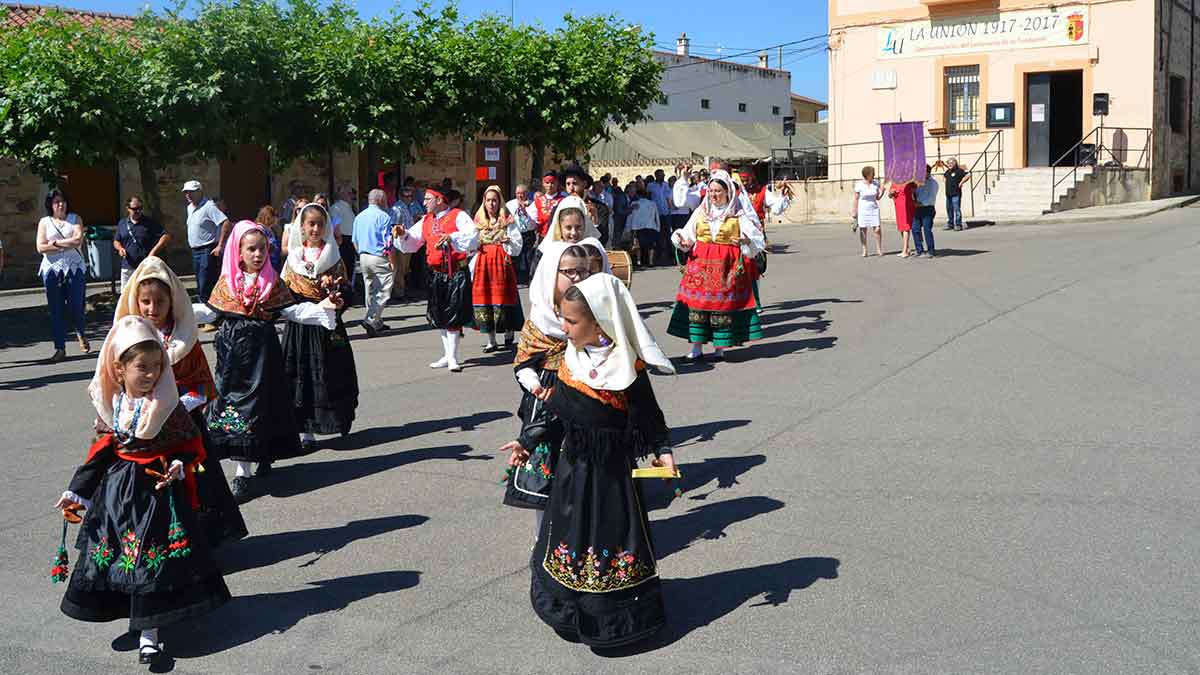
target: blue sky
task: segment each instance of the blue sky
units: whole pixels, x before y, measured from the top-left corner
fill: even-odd
[[[578,5],[548,0],[461,0],[458,4],[461,14],[468,19],[487,12],[507,16],[514,7],[517,21],[523,23],[541,23],[551,28],[558,24],[563,13],[569,11],[580,15],[600,13],[615,14],[628,21],[639,23],[655,34],[655,41],[661,49],[672,49],[680,32],[686,32],[691,40],[692,54],[717,57],[719,51],[727,55],[798,40],[827,32],[827,4],[826,0],[801,0],[795,3],[736,3],[701,0],[638,2],[621,1]],[[824,51],[784,47],[784,68],[792,71],[792,89],[796,93],[823,101],[827,98],[827,69]],[[118,13],[137,13],[146,0],[55,0],[44,3]],[[419,5],[412,0],[405,0],[395,3],[384,0],[352,0],[362,14],[368,16],[386,13],[393,7],[411,9]],[[771,50],[771,67],[777,67],[777,50]],[[752,64],[757,59],[751,55],[736,60]],[[150,6],[157,8],[167,4],[157,0],[151,0]],[[446,4],[441,0],[431,3],[436,7]],[[823,40],[800,46],[824,44]]]

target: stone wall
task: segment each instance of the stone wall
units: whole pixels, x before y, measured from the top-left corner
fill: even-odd
[[[1097,168],[1074,187],[1053,207],[1056,212],[1072,209],[1149,200],[1151,191],[1149,172],[1142,170],[1128,170]]]
[[[44,212],[44,202],[47,189],[39,177],[28,170],[24,165],[10,159],[0,159],[0,239],[4,245],[5,265],[0,281],[1,287],[32,286],[38,284],[37,271],[42,256],[36,252],[36,237],[37,225]]]
[[[1200,108],[1200,87],[1190,87],[1190,80],[1195,76],[1196,66],[1193,62],[1193,54],[1200,60],[1200,29],[1200,25],[1192,26],[1193,22],[1200,22],[1200,16],[1190,17],[1190,6],[1165,1],[1156,3],[1158,28],[1155,48],[1154,95],[1154,161],[1151,191],[1154,198],[1187,192],[1200,192],[1200,115],[1195,114]],[[1169,84],[1171,76],[1184,77],[1184,96],[1191,92],[1193,99],[1185,111],[1185,122],[1182,131],[1172,131],[1169,121]],[[1189,156],[1189,132],[1192,145],[1190,187],[1187,173]]]
[[[782,216],[786,222],[802,224],[845,224],[848,230],[854,196],[853,187],[857,181],[851,180],[793,181],[788,183],[794,195],[788,210]],[[964,183],[962,205],[964,219],[973,219],[975,210],[981,210],[986,197],[983,183],[981,179],[975,186],[973,210],[969,184]],[[936,209],[937,215],[935,223],[938,227],[946,218],[944,181],[940,176],[934,175],[939,187]],[[895,224],[895,212],[893,201],[886,196],[880,201],[882,221],[885,227]]]

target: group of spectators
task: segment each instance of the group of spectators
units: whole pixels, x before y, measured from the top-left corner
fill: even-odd
[[[886,194],[894,200],[897,228],[903,241],[898,258],[932,258],[937,254],[933,230],[940,184],[934,179],[932,166],[926,165],[924,179],[900,183],[876,180],[874,166],[867,166],[862,169],[863,179],[855,184],[851,213],[852,224],[859,236],[862,257],[868,257],[868,233],[874,234],[876,256],[883,256],[883,248],[879,201]],[[960,167],[956,159],[952,157],[947,162],[943,176],[947,221],[944,230],[962,230],[964,226],[961,208],[962,182],[971,174]]]

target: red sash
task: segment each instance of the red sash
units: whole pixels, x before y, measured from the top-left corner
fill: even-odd
[[[195,457],[190,464],[185,465],[184,478],[184,486],[193,508],[199,507],[199,502],[195,478],[196,467],[200,465],[207,456],[200,433],[172,447],[165,447],[136,452],[127,452],[122,450],[113,433],[101,433],[89,449],[87,461],[92,461],[94,457],[111,446],[117,458],[144,466],[157,463],[161,465],[154,470],[162,469],[163,473],[170,461],[170,456],[176,454],[191,454]]]

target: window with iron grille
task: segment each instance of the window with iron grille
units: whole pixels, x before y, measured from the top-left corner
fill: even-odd
[[[978,65],[947,67],[944,71],[947,131],[951,134],[976,133],[978,129],[980,79]]]
[[[772,114],[776,116],[780,115],[780,107],[778,106],[772,106]]]
[[[743,112],[743,113],[747,111],[747,104],[745,103],[738,103],[738,112]]]
[[[708,99],[703,99],[703,97],[700,101],[700,105],[701,109],[709,109],[710,107],[710,100]]]

